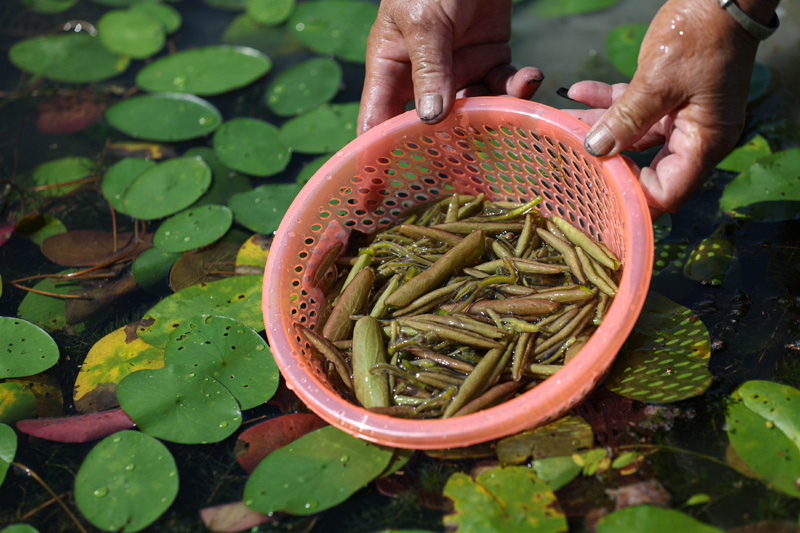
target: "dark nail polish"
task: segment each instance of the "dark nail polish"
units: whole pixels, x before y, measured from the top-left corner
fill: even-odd
[[[568,93],[569,89],[564,87],[561,87],[556,90],[557,95],[561,97],[571,101],[575,101],[568,96]]]
[[[527,83],[529,85],[537,83],[540,83],[545,79],[544,76],[539,76],[541,77],[531,78],[529,79]]]

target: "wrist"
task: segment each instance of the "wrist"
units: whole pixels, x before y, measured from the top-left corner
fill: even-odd
[[[777,5],[777,0],[760,1],[756,0],[717,0],[720,7],[727,12],[727,16],[751,37],[757,41],[765,40],[775,32],[779,25],[779,19],[774,9]],[[762,22],[769,16],[769,22]]]

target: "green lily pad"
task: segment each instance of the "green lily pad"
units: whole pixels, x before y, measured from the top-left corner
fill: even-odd
[[[266,93],[266,102],[270,109],[278,116],[291,116],[300,114],[321,104],[329,102],[338,92],[342,78],[342,69],[335,60],[328,58],[313,58],[293,66],[282,72],[270,83]]]
[[[606,53],[609,60],[615,68],[627,76],[632,78],[637,68],[639,51],[643,39],[648,28],[648,24],[639,24],[637,23],[618,26],[612,29],[607,36],[605,47]]]
[[[9,381],[0,383],[0,423],[9,424],[13,424],[20,420],[36,417],[36,412],[37,402],[36,397],[31,388],[20,383]]]
[[[230,317],[258,331],[262,331],[264,327],[261,305],[261,297],[263,277],[259,275],[240,275],[204,284],[191,286],[163,299],[146,313],[142,321],[150,325],[138,327],[137,334],[152,346],[165,347],[171,333],[179,324],[181,320],[199,315],[214,315]]]
[[[530,458],[537,459],[554,456],[570,456],[580,450],[591,448],[594,438],[592,427],[579,416],[566,416],[543,426],[499,440],[496,447],[498,458],[502,464],[520,464],[525,462]]]
[[[220,239],[232,225],[233,219],[232,211],[228,207],[219,205],[207,205],[188,209],[172,216],[163,222],[156,231],[153,238],[153,244],[162,251],[175,253],[184,252],[208,245]]]
[[[539,459],[535,459],[531,462],[531,466],[537,477],[543,481],[552,491],[557,491],[571,481],[581,473],[582,467],[576,463],[571,456],[562,456],[560,457],[547,457]]]
[[[319,156],[306,164],[298,174],[295,182],[301,187],[305,185],[314,175],[334,154],[325,154],[320,156]]]
[[[22,4],[25,8],[38,13],[44,13],[49,14],[60,13],[69,9],[75,5],[79,0],[22,0]]]
[[[171,333],[170,338],[165,347],[165,358],[167,365],[181,364],[212,376],[225,385],[239,402],[242,409],[249,409],[264,403],[274,395],[277,389],[279,378],[278,368],[266,343],[256,331],[230,318],[206,315],[185,320]]]
[[[163,368],[137,371],[124,378],[117,386],[116,391],[120,406],[144,433],[168,441],[187,444],[218,442],[225,439],[238,429],[241,423],[241,411],[236,399],[224,385],[214,378],[189,366],[179,365],[168,365]]]
[[[293,35],[282,26],[276,27],[266,27],[260,24],[251,17],[245,13],[233,19],[222,35],[221,43],[251,47],[276,57],[284,57],[289,54],[301,51],[305,47]]]
[[[14,460],[17,447],[17,439],[16,432],[8,425],[0,423],[0,485],[2,485],[9,467],[10,467]]]
[[[753,102],[765,95],[771,83],[772,75],[770,68],[760,62],[756,62],[753,67],[748,95],[748,103]]]
[[[75,477],[75,501],[82,513],[94,526],[106,531],[134,532],[142,530],[152,523],[168,509],[176,497],[179,487],[179,480],[176,464],[168,449],[156,439],[137,431],[125,430],[113,434],[100,441],[87,455]]]
[[[634,505],[611,513],[601,518],[596,526],[596,533],[640,533],[646,531],[650,533],[672,533],[680,531],[682,533],[724,533],[721,529],[705,524],[688,515],[673,509],[668,509],[652,505]]]
[[[107,12],[98,20],[97,25],[98,36],[105,47],[113,53],[138,59],[142,59],[152,56],[162,49],[166,41],[164,29],[159,22],[141,12],[130,10],[113,10]]]
[[[734,217],[743,218],[751,218],[758,221],[774,221],[794,219],[800,215],[800,184],[797,179],[797,168],[800,168],[800,148],[791,148],[759,159],[728,184],[722,194],[720,201],[720,208]]]
[[[23,299],[18,308],[17,315],[49,331],[60,331],[68,328],[66,317],[66,304],[65,299],[29,291]],[[68,294],[73,290],[80,289],[80,285],[74,282],[53,278],[51,279],[44,279],[35,284],[33,288],[38,291],[59,294]],[[85,327],[79,323],[71,332],[80,333]]]
[[[131,266],[131,272],[138,285],[148,290],[156,290],[166,280],[173,265],[181,256],[181,254],[165,252],[155,248],[149,248],[140,254],[134,261]]]
[[[33,375],[48,369],[57,363],[59,358],[59,348],[49,334],[34,324],[20,318],[8,317],[0,317],[0,344],[3,348],[0,352],[0,378],[9,378]]]
[[[247,0],[202,0],[207,4],[214,7],[222,9],[233,10],[244,10],[246,7]]]
[[[194,205],[196,206],[214,204],[226,205],[231,196],[237,193],[248,191],[251,189],[250,179],[246,175],[239,173],[223,164],[216,155],[211,147],[195,147],[185,152],[184,156],[199,156],[206,162],[211,169],[213,178],[211,186],[206,192]]]
[[[672,227],[672,216],[668,213],[663,213],[660,217],[653,222],[654,240],[657,243],[666,238],[671,233]]]
[[[618,3],[620,0],[535,0],[530,7],[530,13],[535,16],[540,17],[557,17],[595,12],[608,8]]]
[[[800,391],[790,386],[768,381],[755,380],[745,382],[732,394],[726,418],[728,437],[737,454],[766,483],[775,489],[796,498],[800,497],[800,430]]]
[[[141,13],[158,22],[167,34],[171,34],[177,31],[180,27],[182,23],[182,18],[180,13],[174,8],[165,4],[153,2],[140,2],[131,5],[129,9],[134,12]]]
[[[268,234],[276,230],[290,205],[301,189],[297,184],[276,184],[274,185],[262,185],[250,191],[233,195],[228,204],[232,211],[237,222],[254,232]]]
[[[536,531],[537,533],[564,532],[568,530],[566,518],[559,508],[556,498],[551,489],[540,480],[528,467],[497,467],[486,470],[475,478],[460,472],[451,475],[445,486],[443,494],[454,501],[455,512],[444,517],[445,526],[457,526],[459,531],[473,531],[505,533],[511,531]]]
[[[699,282],[717,286],[723,283],[731,264],[735,260],[736,249],[731,241],[722,237],[711,236],[702,240],[688,255],[683,271],[684,275],[688,278]]]
[[[266,456],[252,473],[244,489],[244,503],[250,508],[263,514],[279,511],[297,515],[313,514],[332,507],[344,501],[385,470],[393,456],[393,450],[373,445],[351,436],[330,425],[311,432]]]
[[[326,0],[322,1],[311,1],[300,3],[287,24],[297,39],[317,53],[332,54],[342,60],[357,63],[364,63],[366,55],[367,37],[377,15],[378,5],[359,1],[335,0]]]
[[[678,242],[657,242],[654,247],[654,253],[653,274],[664,271],[672,271],[676,269],[682,270],[685,264],[687,255],[687,244]]]
[[[106,118],[113,127],[135,138],[156,141],[176,142],[196,138],[213,132],[222,122],[222,117],[219,111],[209,102],[193,95],[170,93],[161,93],[127,98],[110,107],[106,112]]]
[[[36,168],[31,177],[34,186],[51,186],[75,181],[90,175],[94,168],[94,164],[91,159],[84,157],[66,157],[43,163]],[[81,185],[67,185],[44,189],[37,191],[41,196],[59,196],[65,194],[78,188]]]
[[[67,230],[66,226],[58,219],[46,214],[39,214],[22,218],[17,224],[14,230],[15,233],[29,238],[33,243],[39,246],[49,237],[58,234],[65,233]]]
[[[356,125],[359,104],[355,102],[344,104],[326,104],[313,109],[284,123],[280,128],[279,139],[282,144],[299,153],[318,154],[337,151],[355,138],[356,134]]]
[[[155,167],[156,163],[152,160],[127,157],[119,161],[113,165],[106,171],[101,184],[101,189],[104,197],[112,206],[118,212],[125,214],[122,199],[125,192],[133,181],[141,174],[145,171]]]
[[[145,90],[152,92],[190,93],[202,96],[210,96],[219,94],[248,85],[265,74],[271,69],[272,63],[268,56],[255,49],[241,46],[219,45],[182,51],[159,59],[141,69],[136,77],[136,83]]]
[[[734,149],[715,168],[740,173],[746,170],[758,160],[772,154],[768,141],[761,135],[757,134],[750,139],[747,143]]]
[[[214,135],[213,143],[214,151],[221,162],[231,168],[254,176],[265,177],[276,174],[284,170],[290,161],[291,153],[287,147],[279,141],[279,130],[273,125],[265,121],[251,118],[239,118],[225,122]]]
[[[254,20],[258,23],[265,26],[273,26],[281,24],[286,21],[293,12],[296,4],[296,0],[247,0],[246,13]]]
[[[206,192],[211,182],[211,170],[200,157],[181,157],[162,162],[138,175],[129,185],[122,198],[123,211],[132,217],[144,220],[151,220],[165,217],[178,212],[190,206]]]
[[[10,61],[20,69],[33,75],[44,76],[56,81],[79,83],[89,83],[104,80],[115,76],[125,71],[129,65],[131,59],[113,54],[104,47],[98,38],[82,33],[72,33],[34,37],[16,43],[9,52]]]

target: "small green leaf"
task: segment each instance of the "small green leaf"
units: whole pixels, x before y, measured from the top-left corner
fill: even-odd
[[[95,526],[106,531],[136,532],[146,528],[168,509],[177,495],[179,482],[176,464],[168,449],[157,440],[138,431],[125,430],[115,433],[100,441],[87,455],[75,477],[75,501],[84,516]]]
[[[176,142],[197,138],[212,132],[222,123],[222,115],[211,103],[196,96],[187,94],[159,93],[128,98],[116,103],[106,111],[106,118],[111,125],[134,138],[156,141]]]
[[[582,467],[576,464],[571,456],[563,456],[561,457],[549,457],[533,460],[531,465],[537,477],[543,481],[552,491],[557,491],[575,478],[581,472]]]
[[[531,3],[530,13],[537,17],[557,17],[595,12],[608,8],[619,2],[619,0],[536,0]]]
[[[676,510],[663,508],[651,505],[635,505],[618,510],[601,518],[596,527],[596,533],[640,533],[644,532],[651,533],[724,533],[721,529],[702,523],[688,515]]]
[[[141,12],[133,10],[113,10],[105,13],[98,21],[97,26],[98,36],[105,47],[113,53],[138,59],[142,59],[152,56],[163,48],[166,40],[164,29],[159,22]]]
[[[768,141],[758,133],[750,139],[747,143],[732,150],[717,166],[718,169],[740,173],[743,172],[758,160],[772,154]]]
[[[117,386],[116,391],[120,406],[144,433],[167,441],[190,444],[222,441],[238,429],[241,423],[241,411],[237,401],[227,388],[211,376],[197,370],[192,366],[172,364],[158,369],[139,370],[125,377]]]
[[[343,60],[363,64],[365,60],[368,34],[377,16],[378,5],[359,1],[335,0],[301,2],[287,24],[297,39],[317,53],[333,55]]]
[[[9,467],[10,467],[14,460],[17,448],[17,439],[16,432],[9,426],[3,423],[0,423],[0,485],[2,485]]]
[[[0,383],[0,423],[9,424],[13,424],[20,420],[36,417],[36,412],[37,402],[36,397],[31,388],[16,382],[9,381]]]
[[[224,123],[213,136],[214,152],[221,162],[231,168],[254,176],[265,177],[276,174],[285,169],[291,159],[291,152],[279,139],[279,130],[274,125],[261,120],[249,118],[238,118]]]
[[[450,476],[442,494],[453,500],[456,512],[444,517],[445,525],[456,526],[458,531],[473,531],[506,533],[512,531],[535,531],[539,533],[564,532],[568,530],[566,518],[558,507],[557,500],[551,489],[535,476],[531,469],[524,467],[496,467],[483,472],[474,479],[464,473],[458,472]]]
[[[103,195],[116,211],[126,214],[123,209],[122,200],[125,192],[133,181],[141,174],[145,171],[155,167],[156,163],[152,160],[127,157],[119,161],[109,168],[104,175],[101,185]]]
[[[273,26],[281,24],[287,20],[294,10],[296,2],[295,0],[247,0],[246,13],[257,22],[265,26]]]
[[[344,104],[326,104],[313,109],[284,123],[280,128],[279,139],[282,144],[299,153],[319,154],[339,150],[356,137],[356,123],[359,104],[355,102]]]
[[[270,109],[279,116],[291,116],[300,114],[332,99],[338,92],[342,77],[342,71],[338,64],[335,60],[327,58],[313,58],[293,66],[280,73],[268,86],[266,94],[266,102]]]
[[[611,467],[615,469],[620,469],[624,468],[628,466],[637,460],[639,453],[635,451],[629,451],[621,454],[614,459],[611,464]]]
[[[710,502],[711,498],[708,494],[704,493],[698,493],[689,497],[686,501],[684,505],[691,506],[704,504]]]
[[[291,183],[288,184],[262,185],[250,191],[233,195],[229,201],[228,205],[232,209],[237,222],[254,232],[266,234],[274,232],[278,227],[285,213],[300,190],[298,185]]]
[[[735,217],[744,218],[751,218],[758,221],[775,221],[795,219],[800,215],[800,182],[797,178],[797,170],[800,166],[800,148],[792,148],[760,158],[728,184],[722,194],[719,208]]]
[[[215,205],[206,205],[198,207],[194,207],[173,215],[162,223],[156,231],[153,238],[154,246],[165,252],[180,253],[206,246],[220,239],[231,227],[233,220],[233,213],[227,206]]]
[[[351,436],[332,426],[326,426],[309,433],[282,448],[274,451],[261,461],[251,475],[244,489],[244,500],[246,505],[257,512],[266,513],[279,511],[297,515],[313,514],[332,507],[344,501],[385,470],[393,456],[393,450],[376,446]]]
[[[606,41],[606,53],[612,65],[625,75],[632,78],[637,68],[638,56],[642,41],[648,28],[648,24],[628,24],[615,27],[608,33]]]
[[[124,212],[135,218],[146,220],[152,220],[165,217],[178,212],[190,206],[206,192],[211,182],[211,170],[200,157],[182,157],[165,161],[139,174],[128,187],[122,197]]]

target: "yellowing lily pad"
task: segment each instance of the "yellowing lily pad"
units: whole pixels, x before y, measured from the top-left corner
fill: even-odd
[[[267,89],[266,98],[267,104],[274,113],[279,116],[291,116],[300,114],[332,99],[338,92],[342,77],[342,71],[337,62],[329,58],[314,58],[292,66],[282,72],[272,81]]]
[[[4,382],[0,384],[0,423],[14,425],[17,421],[29,418],[33,418],[36,414],[36,397],[30,388],[19,383],[11,382]]]
[[[235,262],[236,272],[240,274],[252,274],[263,273],[272,240],[272,238],[261,234],[255,234],[242,244],[237,254]]]
[[[158,93],[127,98],[110,107],[106,112],[106,118],[112,126],[132,137],[145,140],[174,142],[187,140],[203,136],[214,131],[222,122],[222,115],[211,103],[196,96],[188,94]]]
[[[162,218],[178,212],[188,207],[204,194],[211,184],[211,170],[200,157],[182,157],[165,161],[139,174],[127,188],[122,199],[123,211],[136,218],[147,220]]]
[[[179,253],[206,246],[220,239],[232,225],[233,219],[232,211],[226,206],[216,205],[206,205],[188,209],[172,216],[163,222],[154,235],[153,245],[165,252]]]
[[[279,139],[282,144],[299,153],[319,154],[338,150],[354,139],[356,135],[356,123],[359,104],[356,102],[344,104],[326,104],[313,109],[284,123],[280,129]],[[332,1],[327,3],[337,3]]]
[[[758,134],[749,139],[747,143],[732,150],[717,166],[718,169],[740,173],[744,171],[759,159],[768,156],[772,153],[768,142],[762,135]]]
[[[163,48],[166,39],[163,26],[157,21],[141,12],[132,10],[113,10],[105,13],[97,22],[98,35],[104,46],[112,52],[124,56],[129,56],[135,59],[142,59],[152,56]]]
[[[289,162],[291,155],[290,150],[279,141],[278,129],[273,125],[261,120],[249,118],[238,118],[224,123],[214,135],[214,152],[221,162],[231,168],[249,174],[261,177],[267,177],[278,173],[285,169]]]

